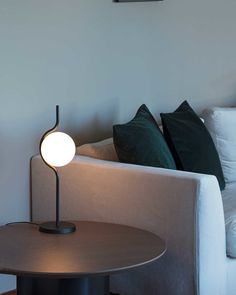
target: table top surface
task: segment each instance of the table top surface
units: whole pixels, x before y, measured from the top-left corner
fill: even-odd
[[[0,227],[0,273],[24,276],[60,277],[67,278],[92,275],[106,275],[138,267],[153,262],[163,255],[166,249],[165,242],[157,236],[147,231],[127,226],[107,223],[82,221],[75,222],[77,229],[75,233],[64,235],[58,235],[42,233],[38,231],[38,226],[30,224],[14,224]]]

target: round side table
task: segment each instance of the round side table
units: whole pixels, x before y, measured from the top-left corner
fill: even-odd
[[[30,224],[14,224],[0,227],[0,273],[17,275],[17,295],[105,295],[109,294],[109,276],[115,273],[129,270],[156,261],[166,250],[165,243],[161,238],[149,232],[132,227],[114,224],[95,222],[80,221],[75,223],[77,228],[76,232],[66,235],[59,235],[47,234],[39,232],[38,227]]]

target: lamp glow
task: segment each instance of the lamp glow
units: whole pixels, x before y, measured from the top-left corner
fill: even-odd
[[[66,165],[71,162],[75,154],[76,149],[75,144],[73,140],[70,136],[65,133],[61,132],[53,132],[46,136],[42,143],[41,148],[41,152],[42,156],[46,162],[50,165],[54,167],[61,167]]]

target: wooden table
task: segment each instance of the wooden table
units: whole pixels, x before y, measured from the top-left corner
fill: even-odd
[[[17,295],[104,295],[109,294],[109,275],[142,266],[155,261],[164,253],[166,248],[164,241],[157,236],[149,232],[131,227],[106,223],[80,221],[82,222],[76,222],[77,231],[71,234],[65,235],[56,235],[41,233],[36,225],[26,224],[16,224],[0,227],[0,273],[17,275]]]

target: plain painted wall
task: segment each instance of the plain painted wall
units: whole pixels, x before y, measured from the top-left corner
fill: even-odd
[[[29,219],[29,161],[31,156],[38,152],[38,143],[42,133],[54,123],[55,104],[61,104],[61,128],[69,133],[80,143],[101,139],[111,134],[112,124],[129,120],[141,103],[145,102],[157,117],[160,112],[173,111],[183,99],[187,98],[194,108],[200,113],[203,108],[215,105],[236,105],[236,0],[165,0],[161,2],[133,3],[114,3],[109,0],[0,0],[0,134],[1,138],[0,155],[0,223]],[[0,292],[14,287],[14,278],[0,276]]]

